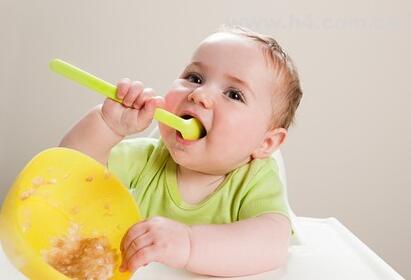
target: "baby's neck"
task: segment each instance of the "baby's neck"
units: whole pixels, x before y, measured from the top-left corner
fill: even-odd
[[[184,181],[191,181],[196,182],[199,184],[203,184],[201,183],[207,184],[207,182],[210,183],[220,178],[221,178],[225,177],[225,173],[224,175],[218,174],[209,174],[201,172],[200,172],[186,168],[178,164],[177,169],[177,173],[179,178],[184,179]]]
[[[224,181],[225,175],[220,175],[208,174],[188,169],[178,165],[177,170],[177,175],[178,187],[182,197],[186,202],[194,204],[198,203],[201,201],[214,191]]]

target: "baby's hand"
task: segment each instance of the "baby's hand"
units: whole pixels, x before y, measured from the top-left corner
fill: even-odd
[[[133,272],[142,266],[144,266],[154,261],[159,262],[174,268],[183,268],[188,262],[190,254],[190,229],[187,225],[162,217],[155,217],[136,224],[131,227],[123,238],[121,245],[121,250],[123,259],[120,267],[120,271],[128,270]]]
[[[153,90],[149,88],[144,88],[143,84],[138,81],[132,82],[128,79],[122,79],[117,86],[117,97],[123,101],[121,104],[110,99],[106,99],[101,109],[103,118],[109,127],[117,134],[123,137],[132,134],[140,132],[149,126],[153,118],[155,107],[162,107],[164,103],[164,99],[160,96],[156,96]]]

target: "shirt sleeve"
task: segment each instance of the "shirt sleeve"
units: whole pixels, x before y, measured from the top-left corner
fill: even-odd
[[[120,142],[120,143],[113,147],[110,153],[108,161],[108,167],[109,171],[119,178],[122,183],[128,188],[132,188],[132,181],[141,173],[157,144],[158,140],[149,138],[137,138],[133,139],[127,139]]]
[[[282,214],[289,219],[289,213],[286,201],[285,193],[283,187],[278,175],[278,170],[275,161],[272,159],[268,159],[263,162],[258,170],[254,175],[247,187],[239,211],[239,220],[256,217],[263,214],[272,213]]]

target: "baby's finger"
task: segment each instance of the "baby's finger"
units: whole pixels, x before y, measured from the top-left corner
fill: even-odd
[[[155,96],[153,99],[155,109],[156,108],[164,108],[165,106],[165,101],[164,97],[160,96]]]
[[[154,113],[156,108],[157,98],[155,97],[151,97],[151,99],[147,101],[146,102],[143,108],[140,110],[138,115],[139,121],[140,126],[145,127],[145,128],[149,126],[153,119]]]
[[[139,268],[148,264],[158,259],[158,253],[154,245],[152,245],[144,248],[140,250],[133,255],[131,257],[122,267],[123,269],[127,269],[131,272],[135,271]]]
[[[145,88],[142,93],[142,94],[139,95],[134,102],[133,105],[134,108],[139,110],[143,107],[147,100],[148,100],[155,96],[155,93],[153,89],[151,88]]]
[[[130,243],[129,247],[127,247],[123,253],[123,255],[122,266],[126,267],[127,262],[130,260],[133,255],[144,248],[153,244],[153,238],[151,234],[147,233],[145,233],[145,234],[135,239]]]
[[[146,225],[146,221],[145,221],[135,224],[131,227],[128,230],[124,236],[121,242],[120,247],[121,251],[123,252],[129,247],[131,242],[136,238],[146,233],[148,229],[148,227]]]
[[[124,98],[122,103],[126,106],[128,107],[132,107],[133,104],[138,97],[142,94],[144,87],[143,83],[142,83],[138,81],[134,81],[136,82],[132,82],[130,87],[127,93]]]
[[[116,92],[117,98],[118,98],[122,100],[127,93],[130,87],[131,83],[130,79],[126,78],[125,78],[121,80],[117,84],[117,94]]]

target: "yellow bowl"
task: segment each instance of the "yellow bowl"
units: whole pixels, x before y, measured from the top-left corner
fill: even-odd
[[[93,159],[77,151],[65,148],[51,148],[40,153],[31,160],[19,175],[4,200],[0,216],[0,234],[3,250],[14,265],[30,279],[69,279],[46,263],[42,255],[43,251],[50,249],[53,238],[66,236],[71,223],[79,224],[81,236],[88,237],[103,235],[107,237],[112,248],[121,256],[119,248],[122,237],[130,226],[141,220],[137,205],[128,191],[116,177],[108,172],[105,167]],[[113,279],[130,279],[130,272],[122,273],[118,270],[121,260],[119,256],[116,263]]]

